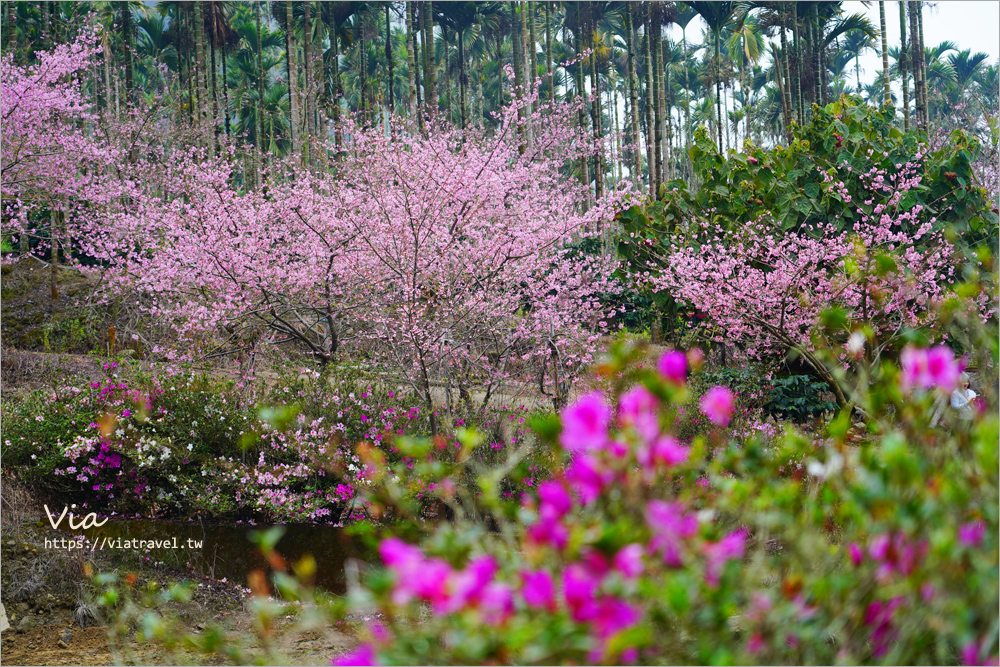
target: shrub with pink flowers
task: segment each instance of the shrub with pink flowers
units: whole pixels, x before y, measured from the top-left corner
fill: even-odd
[[[685,447],[674,438],[671,425],[689,390],[673,369],[683,357],[661,364],[660,372],[634,368],[635,351],[621,348],[602,369],[617,385],[610,394],[588,393],[563,410],[560,419],[540,420],[534,425],[561,454],[563,465],[514,511],[491,498],[487,476],[480,499],[463,496],[441,468],[440,499],[454,508],[457,523],[442,524],[418,542],[405,523],[378,545],[385,567],[349,594],[352,603],[381,612],[355,652],[335,658],[334,664],[629,663],[746,663],[763,664],[902,663],[987,664],[997,656],[997,416],[984,413],[967,432],[928,425],[935,394],[950,391],[959,362],[942,347],[908,351],[901,372],[886,364],[884,378],[860,403],[879,416],[869,424],[879,443],[861,447],[849,445],[847,413],[832,422],[826,440],[812,441],[789,430],[774,449],[762,447],[759,438],[732,439],[724,430],[710,431]],[[701,402],[709,419],[726,423],[733,407],[731,391],[720,387],[707,392]],[[389,501],[399,471],[375,461],[373,467]],[[471,502],[498,526],[493,532],[471,527]],[[778,472],[794,458],[802,461],[790,475]],[[419,453],[429,445],[411,440],[406,446]],[[465,447],[475,446],[475,435],[463,434]],[[722,452],[709,462],[705,455],[712,447]]]
[[[366,483],[365,465],[355,447],[361,440],[385,451],[389,459],[410,467],[414,463],[392,445],[395,438],[430,434],[430,418],[419,401],[349,375],[321,380],[311,370],[282,378],[270,388],[256,384],[257,396],[247,388],[180,371],[152,377],[112,361],[104,365],[105,379],[39,391],[20,402],[5,404],[2,433],[4,462],[44,497],[52,496],[104,514],[167,517],[199,515],[209,518],[291,522],[345,522],[369,516],[357,488]],[[452,416],[457,427],[474,426],[492,437],[473,454],[478,462],[490,466],[525,436],[527,409],[460,410]],[[509,499],[546,475],[539,460],[527,476],[503,479],[503,491]],[[419,501],[435,488],[412,476],[407,478],[408,492]],[[455,438],[447,441],[444,432],[434,457],[453,461]]]
[[[694,399],[690,381],[701,354],[672,352],[651,369],[642,348],[618,342],[597,368],[606,389],[580,395],[558,414],[528,420],[539,440],[514,443],[497,465],[485,466],[475,458],[485,439],[473,428],[457,427],[454,441],[403,435],[377,447],[365,442],[356,449],[365,470],[357,492],[374,516],[392,516],[391,522],[357,524],[350,530],[369,539],[383,566],[349,578],[347,597],[309,608],[333,620],[365,618],[355,650],[333,657],[333,664],[721,664],[996,664],[998,653],[998,521],[1000,512],[996,324],[959,316],[953,328],[978,355],[965,360],[946,347],[911,344],[898,366],[885,360],[871,381],[850,397],[857,411],[843,410],[819,434],[808,436],[789,427],[773,438],[732,428],[733,391],[719,386]],[[964,361],[978,363],[980,389],[989,409],[967,420],[952,412],[936,415],[937,402],[948,395]],[[287,598],[312,606],[308,559],[287,570],[282,559],[272,557],[275,584]],[[502,480],[527,476],[539,450],[549,452],[550,474],[522,492],[517,503],[505,502]],[[688,443],[675,436],[678,411],[696,401],[713,425]],[[252,606],[264,629],[281,610],[259,583]],[[235,651],[234,644],[187,635],[185,640],[207,652]],[[178,642],[163,620],[152,619],[147,637]],[[431,524],[422,511],[430,499],[449,510]],[[303,614],[302,629],[316,627],[317,615]],[[410,492],[416,479],[424,486],[422,498]],[[837,350],[825,350],[834,365]]]

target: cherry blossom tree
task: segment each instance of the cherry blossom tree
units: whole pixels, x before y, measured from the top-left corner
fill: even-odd
[[[632,199],[628,186],[585,208],[588,191],[564,166],[598,149],[584,134],[551,118],[574,113],[571,104],[538,110],[533,148],[522,153],[516,134],[517,108],[512,104],[495,136],[436,126],[424,136],[343,123],[344,146],[332,174],[286,165],[286,178],[258,191],[239,190],[233,177],[234,161],[226,156],[209,159],[178,151],[156,166],[142,192],[107,205],[85,241],[88,254],[103,260],[107,295],[132,293],[151,313],[171,321],[186,350],[163,350],[169,356],[210,356],[267,344],[295,343],[305,347],[322,367],[335,360],[345,341],[401,373],[431,407],[435,384],[472,401],[471,388],[481,387],[486,405],[506,380],[534,378],[558,405],[566,400],[569,379],[590,361],[611,314],[598,297],[613,290],[610,259],[578,252],[573,243],[610,222]]]
[[[866,174],[845,176],[864,180],[871,198],[856,203],[861,220],[849,231],[839,232],[835,222],[788,234],[767,214],[738,229],[719,233],[706,221],[695,221],[671,247],[662,274],[648,279],[654,289],[667,290],[711,316],[720,330],[718,342],[740,346],[750,355],[796,351],[829,384],[840,405],[848,404],[845,389],[817,355],[816,335],[825,339],[823,347],[842,345],[844,364],[863,355],[872,364],[886,348],[895,344],[905,329],[926,327],[934,322],[933,304],[949,293],[948,284],[954,282],[958,257],[953,245],[934,230],[934,218],[924,219],[920,205],[907,208],[903,203],[906,192],[920,184],[916,166],[908,163],[889,175],[876,168]],[[825,177],[830,195],[851,198],[843,180],[829,173]],[[844,316],[843,326],[832,329],[823,326],[823,314],[833,308]],[[841,331],[858,332],[848,339]]]

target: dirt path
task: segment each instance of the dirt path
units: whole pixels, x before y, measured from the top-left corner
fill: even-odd
[[[262,653],[254,631],[255,622],[247,606],[249,599],[245,591],[233,582],[220,582],[189,572],[124,559],[117,551],[100,551],[84,556],[46,548],[44,539],[58,533],[32,520],[13,532],[8,523],[0,548],[0,593],[11,627],[3,631],[0,641],[0,662],[4,665],[110,665],[120,661],[129,664],[230,664],[221,656],[169,655],[162,646],[138,641],[133,628],[118,644],[121,654],[116,660],[101,610],[93,602],[96,588],[83,573],[88,566],[97,572],[117,572],[121,579],[132,579],[131,590],[144,590],[151,581],[166,589],[172,582],[185,580],[195,583],[192,599],[185,603],[169,603],[157,608],[160,613],[178,618],[189,633],[200,636],[208,625],[216,625],[253,655]],[[296,628],[293,610],[276,620],[273,647],[282,664],[329,665],[331,657],[352,649],[357,643],[351,632],[352,624],[302,632]],[[129,588],[121,581],[119,589]]]

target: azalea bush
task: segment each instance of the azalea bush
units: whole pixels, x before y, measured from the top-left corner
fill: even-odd
[[[929,427],[935,393],[952,391],[960,363],[946,348],[909,349],[901,370],[888,365],[864,404],[880,416],[891,406],[896,411],[869,424],[878,442],[860,447],[849,444],[846,412],[831,423],[826,439],[814,441],[788,430],[775,448],[764,448],[758,438],[730,439],[721,428],[732,417],[732,393],[724,388],[710,390],[700,408],[719,429],[685,448],[672,434],[671,423],[688,390],[677,372],[684,355],[669,352],[658,372],[631,369],[632,352],[622,349],[600,369],[620,380],[611,395],[587,394],[564,410],[560,420],[535,424],[564,455],[565,466],[514,512],[484,497],[483,505],[501,525],[498,532],[479,531],[462,522],[441,525],[419,541],[403,528],[378,546],[386,568],[349,593],[357,608],[379,609],[381,620],[368,626],[363,646],[334,664],[467,664],[489,662],[596,663],[818,663],[851,662],[984,664],[997,655],[997,415],[982,413],[969,429]],[[443,497],[460,514],[465,502],[442,477]],[[373,460],[373,476],[383,480],[391,473]],[[723,450],[711,460],[705,455],[712,448]]]
[[[378,385],[367,384],[350,372],[322,379],[308,369],[282,376],[275,385],[247,387],[183,371],[152,376],[109,360],[104,379],[36,391],[21,402],[4,404],[2,459],[37,492],[107,514],[176,517],[196,512],[212,518],[305,522],[351,521],[366,517],[365,502],[359,502],[357,487],[366,483],[355,444],[363,440],[383,449],[391,460],[412,465],[392,444],[396,437],[430,434],[430,418],[420,402]],[[525,407],[499,408],[460,411],[450,416],[458,428],[473,425],[490,437],[475,454],[477,461],[491,467],[526,436]],[[545,474],[536,474],[503,481],[508,498]],[[425,496],[426,486],[419,478],[407,477],[409,493],[419,500]],[[438,455],[449,459],[454,448],[450,442]]]

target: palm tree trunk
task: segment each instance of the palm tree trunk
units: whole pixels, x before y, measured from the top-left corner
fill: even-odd
[[[533,86],[538,78],[537,73],[537,53],[536,49],[537,43],[536,38],[535,15],[535,5],[529,0],[526,4],[528,8],[528,43],[529,47],[526,51],[526,55],[529,71],[529,85]]]
[[[297,90],[297,74],[294,37],[293,30],[294,23],[293,10],[293,4],[290,0],[286,0],[285,4],[286,18],[286,27],[285,31],[286,43],[286,67],[288,91],[290,108],[289,137],[291,145],[291,151],[294,155],[299,153],[298,138],[298,130],[297,126],[299,115],[298,109],[299,101]]]
[[[415,53],[416,47],[416,41],[413,29],[413,15],[414,7],[413,3],[405,3],[405,23],[407,43],[408,90],[408,106],[407,111],[409,116],[413,115],[417,108],[416,67]]]
[[[434,36],[432,10],[432,4],[431,0],[426,0],[421,7],[421,11],[423,26],[423,36],[425,83],[428,111],[436,116],[438,108],[436,61],[436,51],[434,43]]]
[[[442,23],[443,61],[444,87],[444,106],[448,122],[453,122],[452,106],[451,83],[450,52],[449,32],[446,25]]]
[[[554,77],[552,51],[551,28],[551,16],[554,3],[550,0],[545,2],[545,32],[546,54],[546,71],[549,93],[549,99],[550,103],[554,104],[555,98]]]
[[[129,2],[119,2],[122,15],[122,27],[123,47],[125,58],[125,78],[126,100],[130,103],[134,103],[133,44],[133,24],[131,10]],[[200,58],[199,63],[200,67],[204,67],[204,60]],[[200,6],[195,10],[200,13]],[[54,4],[49,6],[54,8]]]
[[[803,125],[805,121],[805,106],[802,94],[802,70],[803,60],[802,55],[803,51],[797,12],[793,16],[793,46],[795,54],[795,88],[797,104],[797,112],[799,125]]]
[[[910,68],[913,74],[914,90],[914,108],[916,127],[921,127],[923,123],[923,92],[921,83],[922,73],[922,65],[920,54],[919,36],[916,18],[915,2],[909,0],[907,3],[910,40]]]
[[[459,58],[459,74],[460,96],[460,108],[461,126],[464,130],[467,125],[467,79],[464,41],[461,34],[458,35]]]
[[[591,94],[592,100],[591,110],[594,139],[599,148],[599,152],[595,154],[594,162],[595,188],[595,195],[597,199],[603,198],[605,169],[603,162],[603,122],[600,89],[600,79],[598,71],[596,51],[590,55]],[[593,27],[591,23],[588,27],[588,37],[591,49],[593,51]]]
[[[312,112],[313,100],[312,90],[314,85],[314,77],[312,57],[312,18],[311,3],[305,2],[303,6],[303,41],[302,45],[304,70],[304,93],[302,97],[302,121],[303,157],[305,164],[309,164],[310,141],[315,135]]]
[[[823,107],[822,58],[821,29],[818,8],[818,4],[813,4],[813,26],[812,30],[813,34],[813,45],[815,52],[815,64],[816,70],[815,75],[816,103]]]
[[[647,16],[647,29],[650,42],[650,62],[652,74],[652,93],[653,135],[654,147],[653,151],[654,161],[652,168],[653,192],[658,194],[663,180],[663,155],[662,112],[661,104],[662,98],[662,61],[660,56],[661,40],[659,27],[654,19],[652,11]]]
[[[672,102],[670,94],[671,89],[670,74],[668,67],[663,67],[664,84],[662,88],[665,108],[663,116],[665,124],[665,155],[666,165],[663,171],[663,175],[664,183],[674,177],[673,170],[674,162],[672,148],[673,133],[672,118]],[[663,51],[663,47],[661,43],[661,54]]]
[[[916,4],[917,8],[917,20],[919,44],[920,64],[922,73],[921,78],[923,91],[924,109],[924,119],[925,131],[929,126],[929,108],[927,78],[925,53],[922,4],[921,0],[917,0]]]
[[[582,60],[576,63],[576,80],[575,84],[576,96],[582,98],[578,114],[578,124],[581,132],[585,132],[587,128],[584,77],[584,64]],[[578,54],[583,53],[582,28],[579,11],[577,9],[577,19],[573,29],[575,44],[575,49]],[[589,195],[590,184],[589,161],[588,157],[582,157],[580,163],[581,180],[587,189]],[[588,201],[584,203],[585,208],[589,208],[589,196]]]
[[[264,78],[265,74],[263,66],[261,24],[262,3],[257,1],[255,15],[256,32],[257,72],[257,90],[258,94],[256,114],[256,150],[255,160],[258,172],[257,187],[261,186],[263,181],[262,162],[265,154],[263,108],[264,102]]]
[[[213,37],[208,40],[209,52],[208,56],[210,65],[209,69],[211,73],[210,79],[211,87],[212,109],[211,120],[216,148],[218,150],[219,122],[219,106],[220,108],[217,80],[216,51],[214,43],[215,39]],[[211,28],[214,30],[214,21]]]
[[[108,35],[105,32],[102,36],[103,62],[103,74],[106,100],[105,104],[108,109],[113,109],[116,123],[118,122],[119,118],[117,103],[114,94],[114,90],[111,83],[111,76],[110,74],[112,57]]]
[[[889,72],[888,51],[886,22],[885,5],[884,0],[879,0],[880,25],[881,33],[881,44],[883,71],[882,75],[884,92],[883,105],[885,108],[891,104],[891,95],[889,79]]]
[[[909,131],[909,103],[910,99],[908,86],[906,61],[908,56],[907,51],[906,28],[906,9],[904,0],[899,0],[899,17],[901,37],[901,45],[898,62],[902,81],[903,107],[904,131]]]
[[[394,89],[394,59],[392,50],[391,35],[391,24],[389,12],[389,5],[385,4],[385,11],[386,32],[385,55],[387,61],[388,77],[388,93],[387,97],[388,103],[388,108],[390,119],[394,111],[395,106]]]
[[[791,114],[788,99],[786,82],[783,81],[781,60],[773,43],[771,45],[772,57],[774,64],[774,70],[776,81],[782,101],[782,114],[786,141],[790,142],[791,132]]]
[[[634,186],[639,187],[641,172],[641,160],[639,150],[639,128],[637,96],[637,88],[635,58],[635,33],[632,8],[630,4],[625,5],[625,14],[627,37],[627,65],[628,87],[630,110],[630,146],[632,161],[630,169]]]
[[[15,64],[21,63],[18,50],[18,40],[16,24],[17,13],[16,11],[17,5],[13,2],[8,2],[6,5],[8,33],[9,34],[7,47],[12,55]]]
[[[687,45],[686,38],[686,23],[682,28],[683,53],[684,65],[684,88],[685,92],[684,107],[684,144],[685,164],[690,174],[690,158],[688,153],[690,144],[690,97],[688,63]]]
[[[223,83],[222,87],[224,112],[223,110],[225,134],[228,138],[232,136],[232,131],[229,111],[230,107],[228,88],[228,76],[227,55],[224,50],[220,56],[222,65],[222,77]]]
[[[529,29],[531,5],[530,1],[520,2],[521,7],[519,20],[523,74],[522,80],[524,84],[526,92],[530,90],[534,81],[530,60],[534,59],[533,53],[534,49],[533,42],[529,46]],[[533,104],[529,102],[525,108],[525,116],[526,120],[525,131],[527,144],[531,145],[531,117],[533,113]]]
[[[653,67],[651,40],[651,34],[648,21],[649,9],[646,7],[644,19],[647,19],[644,31],[643,42],[643,52],[645,75],[645,121],[647,164],[647,194],[655,197],[658,193],[656,186],[656,161],[655,152],[654,110],[655,105]]]
[[[513,54],[512,52],[515,80],[515,87],[517,91],[514,95],[524,95],[524,76],[522,71],[524,67],[524,60],[522,52],[522,45],[520,23],[521,15],[518,9],[517,2],[511,0],[510,5],[512,21],[511,28],[511,39]],[[524,152],[524,142],[523,138],[524,130],[523,126],[519,122],[518,132],[521,137],[521,151]],[[518,111],[518,118],[523,121],[524,117],[524,108],[519,106]]]
[[[656,28],[656,65],[655,74],[657,79],[656,84],[658,92],[656,113],[658,117],[657,128],[661,135],[659,157],[660,163],[658,170],[658,184],[663,185],[669,178],[668,174],[669,156],[670,152],[669,145],[670,138],[668,108],[666,103],[668,91],[667,81],[665,74],[664,40],[661,27],[658,20]]]
[[[723,128],[722,107],[723,101],[721,91],[721,63],[720,36],[716,30],[714,33],[714,49],[715,57],[713,69],[714,73],[716,93],[716,98],[717,120],[718,124],[717,128],[719,152],[723,154],[723,138],[722,134]]]
[[[210,126],[209,114],[210,109],[206,68],[208,64],[205,49],[204,16],[201,0],[195,0],[194,5],[194,36],[196,55],[197,87],[199,120],[199,131],[203,136],[203,140],[209,148],[210,155],[214,154],[214,142],[204,136]]]
[[[794,119],[794,110],[792,96],[792,83],[790,61],[790,50],[787,41],[786,30],[783,24],[779,31],[782,53],[782,57],[784,72],[786,116],[786,131],[790,140],[791,134],[791,124]],[[787,9],[785,9],[785,16],[787,16]],[[783,9],[787,5],[783,3]]]
[[[414,2],[407,5],[412,11],[412,21],[414,33],[412,39],[414,67],[415,102],[414,110],[417,116],[419,132],[423,135],[425,130],[424,118],[426,111],[425,99],[426,95],[424,88],[422,62],[423,64],[423,49],[418,38],[421,34],[418,4]]]

